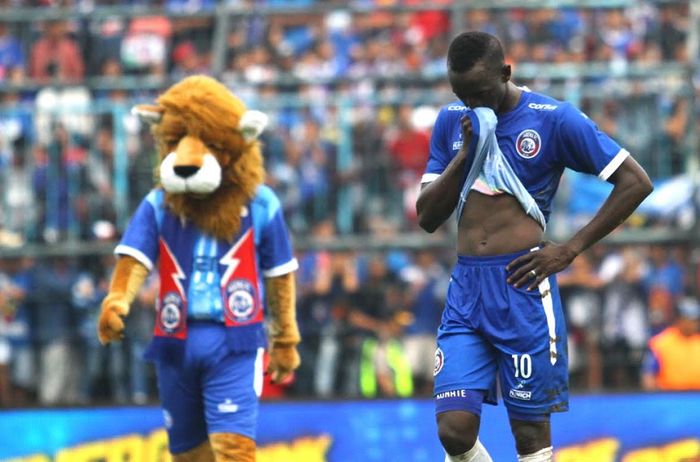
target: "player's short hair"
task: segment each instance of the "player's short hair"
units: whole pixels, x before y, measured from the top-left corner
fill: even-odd
[[[500,66],[504,63],[504,53],[500,41],[494,36],[485,32],[475,31],[469,31],[460,34],[452,40],[448,50],[447,61],[449,69],[454,72],[465,72],[469,70],[478,62],[482,60],[489,64]]]

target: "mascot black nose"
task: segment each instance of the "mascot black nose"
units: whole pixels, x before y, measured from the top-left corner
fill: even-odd
[[[193,166],[175,166],[174,168],[174,172],[179,176],[183,178],[187,178],[195,174],[199,169],[199,167]]]

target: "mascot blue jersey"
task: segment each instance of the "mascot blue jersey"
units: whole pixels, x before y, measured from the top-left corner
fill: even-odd
[[[547,220],[551,212],[552,201],[565,167],[584,173],[594,174],[606,181],[629,154],[607,135],[599,130],[595,123],[571,104],[523,89],[519,102],[511,111],[497,115],[498,119],[496,134],[498,145],[504,157],[524,187],[528,191]],[[462,147],[461,120],[467,110],[462,102],[456,101],[441,108],[434,126],[431,139],[429,159],[421,183],[430,182],[439,176]]]
[[[237,258],[236,249],[243,240],[240,236],[247,236],[252,228],[257,268],[261,277],[272,277],[282,275],[296,270],[298,266],[293,254],[279,200],[269,187],[261,185],[252,201],[241,213],[241,230],[232,242],[216,239],[203,233],[190,222],[182,220],[171,213],[164,204],[164,192],[160,189],[153,190],[142,202],[130,222],[120,243],[115,250],[116,254],[132,256],[151,270],[158,258],[168,258],[173,268],[172,283],[187,301],[187,318],[224,322],[224,304],[236,303],[236,299],[227,300],[222,297],[222,281],[246,263]],[[261,294],[264,286],[259,279],[257,290],[251,288],[250,292]],[[161,280],[167,283],[169,275],[161,274]],[[166,249],[169,255],[160,255],[162,249]],[[243,313],[236,312],[244,320]]]

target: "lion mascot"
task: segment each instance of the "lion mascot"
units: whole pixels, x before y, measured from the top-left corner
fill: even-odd
[[[293,255],[288,232],[277,196],[263,184],[264,166],[258,139],[268,120],[264,113],[250,110],[222,84],[207,76],[193,76],[176,83],[158,98],[155,105],[137,105],[132,112],[151,124],[160,157],[159,185],[140,203],[115,251],[118,257],[98,322],[98,337],[103,344],[123,338],[124,322],[133,301],[148,274],[157,263],[160,282],[154,336],[145,356],[155,363],[169,446],[175,462],[229,461],[242,462],[255,461],[257,413],[263,380],[263,351],[268,348],[269,362],[267,370],[274,383],[284,380],[301,363],[296,347],[300,339],[295,312],[295,271],[299,265]]]

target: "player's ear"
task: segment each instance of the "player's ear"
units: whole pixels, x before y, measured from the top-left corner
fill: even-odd
[[[509,64],[504,64],[501,70],[501,78],[504,83],[509,81],[511,78],[512,72],[511,65]]]

